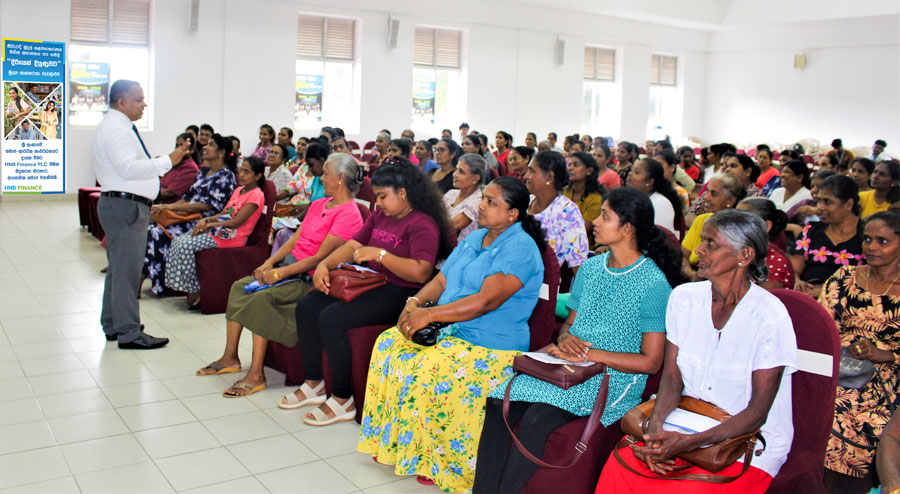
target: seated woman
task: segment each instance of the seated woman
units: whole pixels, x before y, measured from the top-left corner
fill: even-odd
[[[724,209],[734,208],[744,197],[744,186],[732,175],[723,174],[712,177],[707,183],[707,189],[704,202],[704,213],[696,217],[686,234],[682,243],[682,250],[684,258],[684,274],[686,278],[693,280],[696,273],[694,269],[699,261],[697,249],[701,243],[701,235],[704,223],[715,213]]]
[[[674,153],[668,150],[662,150],[659,152],[654,152],[653,158],[663,166],[664,172],[664,177],[669,181],[681,200],[682,211],[686,214],[690,205],[690,193],[675,181],[675,177],[676,171],[680,169],[677,158]],[[698,201],[702,202],[699,196]]]
[[[317,266],[313,279],[316,290],[298,300],[296,310],[296,330],[302,352],[305,381],[295,392],[286,394],[278,405],[283,408],[295,408],[313,404],[322,406],[303,416],[304,422],[313,425],[326,425],[355,418],[355,408],[351,388],[351,353],[347,331],[360,326],[394,323],[404,306],[404,302],[432,278],[436,261],[447,256],[453,243],[445,210],[434,188],[418,167],[401,158],[391,158],[376,169],[372,176],[377,208],[358,232]],[[388,284],[361,294],[349,303],[329,296],[330,284],[329,272],[342,263],[361,264],[387,276]],[[332,396],[326,400],[322,359],[323,348],[327,352],[332,378]]]
[[[358,163],[360,162],[353,153],[346,138],[342,136],[340,136],[333,139],[331,145],[331,153],[341,153],[346,154],[350,156],[355,159]]]
[[[330,156],[325,164],[322,182],[328,197],[315,201],[310,207],[310,213],[300,228],[283,246],[254,271],[253,275],[242,278],[232,285],[226,311],[226,344],[222,357],[198,371],[197,375],[213,375],[241,371],[238,349],[241,333],[244,326],[253,332],[253,349],[251,366],[247,374],[223,393],[229,397],[246,396],[267,387],[263,366],[268,341],[274,341],[291,348],[297,344],[297,336],[295,314],[296,302],[312,288],[311,275],[318,263],[351,238],[363,225],[362,217],[353,197],[364,177],[354,159],[346,154],[337,153]],[[244,288],[255,280],[262,284],[274,284],[293,277],[298,280],[246,294]]]
[[[762,192],[764,196],[768,197],[774,189],[781,187],[780,171],[772,165],[773,157],[771,149],[765,145],[759,145],[757,148],[756,162],[760,169],[760,175],[755,184]],[[785,158],[782,156],[782,163],[786,163]]]
[[[291,160],[297,157],[297,153],[292,142],[293,138],[293,130],[288,127],[281,127],[277,136],[277,143],[283,146],[286,152],[283,157],[283,161],[286,162]]]
[[[534,149],[523,146],[518,146],[511,149],[507,162],[507,176],[511,176],[524,182],[527,171],[527,167],[535,153]]]
[[[511,152],[511,149],[513,145],[513,139],[512,135],[504,131],[497,131],[495,138],[496,149],[493,153],[497,160],[498,164],[498,169],[504,171],[503,175],[508,175],[508,157]]]
[[[435,161],[439,165],[438,169],[432,170],[429,174],[432,181],[435,182],[442,195],[453,188],[454,174],[461,152],[459,145],[451,139],[442,139],[434,148]]]
[[[647,158],[637,162],[633,167],[628,177],[627,185],[638,189],[648,195],[654,207],[656,225],[666,229],[670,232],[676,234],[679,230],[679,226],[684,224],[681,200],[672,187],[672,183],[666,179],[663,167],[657,160]]]
[[[412,148],[410,145],[410,140],[406,138],[402,138],[398,139],[391,139],[389,147],[389,156],[409,160],[412,153]]]
[[[864,219],[878,212],[887,211],[891,205],[900,201],[900,163],[893,161],[881,161],[875,167],[874,172],[871,177],[872,190],[859,193],[861,212],[861,218]]]
[[[802,230],[803,226],[811,221],[818,221],[817,211],[818,195],[819,188],[824,180],[829,177],[838,174],[832,170],[820,170],[813,175],[810,181],[810,191],[811,199],[799,202],[792,207],[787,211],[788,221],[786,232],[795,237],[799,235]]]
[[[786,212],[801,201],[811,199],[811,195],[809,189],[811,185],[810,176],[810,171],[805,161],[801,160],[793,160],[783,165],[781,171],[781,182],[782,186],[772,191],[769,198],[779,209]]]
[[[860,209],[858,195],[858,187],[853,179],[843,175],[834,175],[824,180],[819,188],[817,210],[820,221],[809,222],[803,227],[789,258],[798,277],[794,288],[817,298],[824,282],[841,266],[863,264],[865,259],[862,254],[863,222],[859,217]]]
[[[598,165],[598,178],[599,184],[603,186],[606,190],[611,190],[622,185],[619,175],[612,169],[608,167],[612,162],[612,156],[609,148],[605,142],[599,142],[593,146],[591,153]]]
[[[751,212],[755,214],[765,221],[769,237],[769,241],[766,262],[768,268],[769,278],[758,284],[769,290],[781,288],[793,288],[795,281],[794,272],[786,253],[772,242],[783,231],[787,223],[787,215],[775,206],[770,199],[759,197],[753,197],[742,200],[735,209]]]
[[[585,152],[575,152],[570,155],[567,166],[569,184],[561,194],[577,205],[584,221],[586,234],[589,240],[589,249],[594,250],[593,222],[600,214],[600,210],[602,206],[604,189],[599,183],[599,167],[593,157]]]
[[[663,492],[674,490],[688,492],[715,492],[725,487],[694,480],[671,481],[640,476],[664,475],[677,469],[679,474],[736,476],[744,469],[740,460],[714,475],[677,457],[681,453],[760,429],[766,441],[765,451],[760,444],[748,470],[724,488],[729,492],[764,492],[788,457],[793,438],[791,374],[797,370],[797,346],[791,319],[783,304],[773,295],[755,284],[766,279],[767,234],[763,221],[752,213],[725,209],[712,216],[704,225],[698,274],[708,281],[685,284],[675,288],[669,299],[666,317],[667,339],[662,377],[654,409],[641,442],[618,451],[625,463],[638,474],[628,471],[613,456],[607,461],[596,488],[596,493]],[[683,395],[713,403],[730,414],[731,418],[703,432],[684,434],[663,429],[663,422],[678,405]]]
[[[371,154],[368,160],[368,163],[377,166],[384,162],[389,156],[389,147],[391,139],[391,135],[386,132],[380,132],[375,139],[375,152]]]
[[[568,181],[565,158],[559,153],[554,151],[538,152],[527,169],[526,185],[533,198],[528,208],[528,213],[532,215],[540,222],[545,234],[548,245],[553,249],[561,266],[565,263],[576,273],[590,251],[583,219],[577,205],[561,193]]]
[[[860,389],[838,385],[835,405],[835,415],[825,457],[825,484],[827,493],[867,493],[873,486],[875,452],[885,427],[900,404],[900,296],[900,212],[883,212],[872,215],[865,225],[862,247],[867,266],[841,266],[824,284],[819,301],[835,319],[842,344],[849,357],[874,363],[874,374]]]
[[[195,253],[199,251],[216,248],[239,247],[245,245],[261,214],[266,201],[262,188],[265,184],[265,165],[262,159],[251,156],[243,161],[239,174],[240,187],[236,189],[223,210],[209,217],[203,218],[197,222],[190,235],[183,235],[175,239],[166,255],[167,267],[165,278],[165,285],[170,288],[187,293],[187,305],[190,310],[199,310],[200,301],[199,294],[201,287],[197,278]]]
[[[465,154],[460,158],[453,176],[454,180],[453,184],[454,188],[443,195],[443,203],[447,210],[450,223],[456,234],[458,242],[462,241],[466,236],[478,228],[478,207],[482,199],[482,194],[481,190],[487,165],[483,158],[479,155],[471,154]]]
[[[731,174],[737,178],[744,186],[746,192],[745,197],[764,197],[763,193],[754,184],[760,173],[759,168],[753,160],[747,155],[741,155],[731,152],[724,152],[721,158],[722,165],[719,169],[724,173]],[[707,189],[706,182],[701,189],[698,196],[692,202],[686,214],[686,221],[691,224],[697,216],[703,213],[705,193]],[[707,183],[712,176],[718,175],[718,172],[711,172],[714,174],[704,177]]]
[[[619,174],[621,184],[623,185],[627,184],[627,178],[631,171],[634,160],[633,156],[637,151],[637,146],[629,141],[624,141],[617,144],[616,155],[616,162],[614,170]]]
[[[186,153],[180,163],[176,164],[160,178],[160,190],[155,202],[170,204],[179,200],[189,191],[197,178],[200,168],[189,153]],[[182,133],[176,139],[176,147],[182,147],[187,140],[189,149],[194,148],[193,139],[194,139],[190,133]]]
[[[285,158],[288,149],[293,149],[281,144],[272,144],[265,160],[268,167],[266,171],[266,179],[274,183],[276,191],[280,191],[286,188],[294,178],[285,164]],[[282,203],[287,203],[287,198],[281,200]]]
[[[696,163],[696,157],[693,150],[690,146],[681,146],[677,152],[677,156],[680,160],[680,166],[691,179],[695,181],[703,181],[701,175],[701,170]]]
[[[263,124],[259,130],[259,142],[251,155],[252,156],[265,160],[267,153],[273,144],[276,137],[273,127],[267,124]]]
[[[151,213],[155,214],[167,210],[182,214],[200,213],[203,218],[210,217],[224,208],[235,187],[236,158],[232,150],[232,142],[218,134],[214,134],[203,148],[203,164],[194,183],[182,199],[170,204],[160,204],[152,206]],[[148,242],[141,279],[149,278],[151,282],[151,292],[160,297],[164,290],[166,263],[166,255],[170,248],[173,239],[191,231],[199,220],[194,220],[163,227],[151,221],[148,231]]]
[[[610,376],[608,403],[601,420],[604,427],[612,424],[640,402],[648,374],[655,374],[662,366],[665,343],[665,322],[666,306],[672,287],[681,283],[680,254],[669,245],[663,232],[654,225],[653,207],[646,195],[633,188],[618,188],[608,194],[593,230],[597,243],[609,246],[610,251],[587,260],[576,276],[568,306],[571,310],[560,331],[559,342],[548,349],[549,354],[575,362],[592,361],[608,365]],[[509,420],[511,425],[522,419],[518,437],[529,451],[542,452],[550,433],[569,422],[590,414],[602,380],[601,375],[566,390],[528,376],[519,376],[511,390]],[[478,450],[474,493],[520,493],[538,468],[515,448],[510,449],[511,439],[502,418],[503,395],[506,387],[505,381],[487,398],[484,426]]]
[[[416,144],[414,151],[415,157],[417,158],[419,165],[423,172],[427,173],[431,171],[440,168],[433,158],[433,145],[428,140],[419,140]]]
[[[850,168],[849,176],[858,182],[860,192],[872,190],[871,183],[871,177],[874,172],[875,167],[875,163],[871,160],[867,158],[858,158],[854,159]]]
[[[529,193],[520,180],[501,176],[485,188],[479,211],[479,224],[483,227],[471,234],[454,250],[435,279],[409,299],[396,327],[383,332],[375,343],[366,386],[366,397],[358,450],[373,455],[379,463],[395,465],[397,475],[417,475],[431,480],[444,491],[456,492],[472,488],[486,395],[496,388],[501,380],[512,373],[511,364],[515,355],[528,349],[530,340],[528,320],[537,302],[543,279],[542,249],[544,242],[540,224],[527,211]],[[432,321],[456,323],[436,345],[424,347],[410,341],[413,335]],[[434,300],[438,304],[428,309],[421,306]]]
[[[329,155],[329,145],[317,139],[312,139],[306,149],[305,154],[305,162],[298,167],[289,183],[283,189],[278,189],[277,200],[282,203],[286,200],[289,207],[282,212],[275,213],[284,215],[273,219],[270,241],[273,245],[272,253],[276,252],[293,234],[305,216],[310,204],[314,201],[325,197],[324,189],[320,179],[324,171],[324,164]]]
[[[496,170],[501,174],[505,174],[507,170],[503,167],[500,167],[497,158],[490,150],[488,142],[488,138],[486,134],[477,134],[476,136],[481,145],[482,150],[481,155],[486,161],[489,167]]]

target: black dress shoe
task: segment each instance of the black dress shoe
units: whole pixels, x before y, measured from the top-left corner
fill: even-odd
[[[118,334],[116,333],[111,334],[107,333],[105,333],[106,340],[111,342],[112,341],[117,341],[118,339]],[[142,323],[140,326],[140,331],[141,329],[142,333],[145,327]]]
[[[138,339],[128,342],[118,342],[118,348],[123,349],[148,350],[160,348],[164,346],[169,342],[169,338],[157,338],[143,333]]]

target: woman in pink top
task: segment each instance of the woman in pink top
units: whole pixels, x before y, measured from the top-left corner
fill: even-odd
[[[265,184],[265,164],[263,160],[252,156],[244,160],[239,170],[239,182],[241,186],[236,189],[223,210],[216,214],[198,221],[190,235],[185,234],[175,239],[166,256],[166,264],[165,285],[170,288],[188,293],[188,309],[198,311],[200,286],[196,271],[195,253],[207,249],[237,247],[245,245],[261,214],[265,201],[264,194],[261,187]]]
[[[266,387],[263,362],[269,340],[291,347],[298,343],[295,314],[296,302],[312,288],[311,275],[318,263],[351,238],[364,225],[360,209],[353,198],[364,178],[361,168],[349,154],[335,153],[326,161],[321,179],[327,197],[312,202],[301,226],[286,243],[249,276],[240,279],[232,285],[226,310],[226,344],[222,357],[196,372],[198,376],[214,375],[242,371],[237,349],[244,326],[253,332],[253,347],[250,368],[247,374],[224,392],[225,397],[237,397],[249,395]],[[265,285],[277,284],[260,291],[248,293],[245,288],[255,282]]]
[[[591,152],[599,167],[598,176],[598,180],[599,184],[605,187],[607,191],[611,190],[621,185],[621,179],[618,173],[608,167],[611,157],[611,152],[609,148],[605,143],[601,142],[594,146]]]

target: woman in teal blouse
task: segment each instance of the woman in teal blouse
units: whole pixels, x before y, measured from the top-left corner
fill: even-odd
[[[558,343],[548,348],[549,354],[574,362],[592,361],[607,364],[610,382],[607,404],[601,422],[605,427],[618,420],[630,409],[639,404],[648,375],[656,373],[662,365],[665,343],[665,317],[668,298],[673,286],[681,282],[679,253],[667,241],[664,234],[654,224],[654,210],[649,198],[635,188],[617,188],[609,193],[594,224],[596,243],[609,246],[608,253],[588,259],[576,275],[568,307],[571,311],[561,330]],[[511,391],[509,419],[511,424],[521,420],[529,426],[520,427],[519,438],[528,450],[541,453],[550,433],[569,422],[590,414],[601,384],[602,374],[567,390],[526,375],[517,379]],[[506,386],[504,381],[491,393],[486,403],[486,415],[478,452],[474,493],[519,493],[538,468],[510,445],[510,437],[502,417],[502,399]]]
[[[527,321],[537,302],[543,278],[543,266],[540,250],[545,245],[539,222],[527,212],[529,193],[521,180],[501,176],[484,189],[478,217],[480,229],[473,232],[453,251],[436,277],[409,300],[396,328],[385,331],[376,342],[370,362],[358,451],[372,454],[379,463],[395,465],[397,475],[419,475],[422,482],[432,482],[448,492],[471,490],[486,396],[512,371],[511,364],[515,355],[529,348],[530,332]],[[431,321],[454,322],[434,346],[422,347],[408,339]],[[430,308],[420,307],[429,300],[439,304]]]

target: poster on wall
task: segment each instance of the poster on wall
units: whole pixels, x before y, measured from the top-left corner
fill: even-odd
[[[322,116],[323,75],[308,75],[296,74],[296,102],[295,106],[296,120],[310,122],[321,122]]]
[[[434,124],[435,110],[435,105],[436,85],[434,80],[420,79],[414,77],[413,86],[413,121],[423,121]]]
[[[65,192],[65,147],[66,135],[65,112],[65,43],[12,39],[3,39],[1,80],[4,95],[3,108],[2,171],[0,178],[3,194],[53,194]]]
[[[110,67],[108,63],[82,62],[71,62],[69,78],[70,111],[77,112],[104,112],[108,110],[109,75]]]

